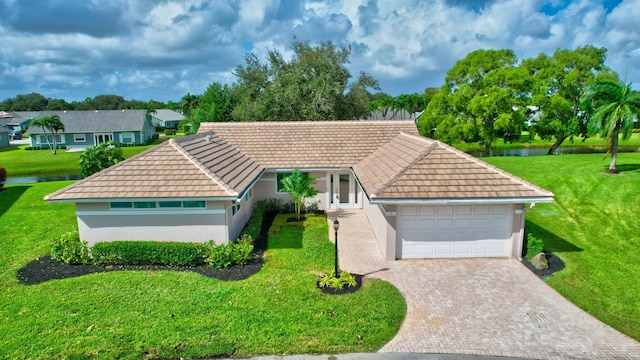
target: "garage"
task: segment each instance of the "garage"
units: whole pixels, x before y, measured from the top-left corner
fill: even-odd
[[[512,238],[513,204],[471,204],[469,205],[404,205],[398,207],[397,229],[398,241],[397,258],[450,258],[473,257],[510,257],[512,252]]]

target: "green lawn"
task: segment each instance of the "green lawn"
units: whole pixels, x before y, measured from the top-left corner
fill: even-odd
[[[48,150],[24,150],[30,145],[22,145],[0,149],[0,165],[6,169],[9,176],[15,176],[41,174],[60,174],[79,173],[79,160],[80,152],[68,152],[64,150],[58,150],[55,156]],[[145,146],[127,147],[123,148],[123,154],[126,159],[137,154],[154,146],[154,145]]]
[[[545,247],[562,258],[566,264],[566,268],[548,280],[548,284],[571,301],[604,322],[640,341],[640,254],[640,153],[619,154],[618,161],[619,175],[610,175],[603,173],[608,169],[609,159],[602,161],[602,154],[523,157],[496,157],[482,159],[554,192],[556,196],[553,204],[539,204],[527,213],[526,230],[545,240]]]
[[[325,295],[315,288],[316,273],[329,271],[333,264],[333,247],[329,240],[326,219],[321,216],[312,216],[305,223],[305,231],[288,225],[282,217],[274,221],[269,249],[265,254],[265,266],[259,273],[243,281],[224,282],[188,272],[154,271],[135,271],[102,273],[26,286],[17,283],[16,272],[32,260],[49,252],[51,239],[55,234],[73,229],[76,225],[73,204],[48,204],[41,200],[45,195],[73,182],[56,182],[27,185],[12,185],[0,193],[0,287],[0,358],[72,358],[123,359],[234,356],[269,354],[366,352],[374,351],[390,340],[398,330],[406,310],[403,298],[392,285],[378,280],[367,280],[362,289],[354,293],[340,296]]]
[[[496,139],[492,144],[492,148],[494,151],[500,149],[536,148],[550,148],[554,141],[555,140],[543,140],[536,136],[532,140],[526,132],[521,135],[520,141],[506,143],[501,139]],[[607,146],[607,140],[598,136],[590,137],[583,141],[581,138],[575,138],[573,142],[568,139],[566,139],[560,147],[581,146]],[[636,133],[626,140],[620,140],[619,145],[621,147],[640,147],[640,133]],[[480,151],[484,150],[484,147],[478,143],[457,143],[452,146],[464,151]]]

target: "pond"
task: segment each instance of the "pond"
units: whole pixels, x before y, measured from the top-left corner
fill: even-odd
[[[507,149],[502,149],[492,150],[492,154],[489,156],[531,156],[546,155],[549,149],[548,146],[544,148],[529,148]],[[608,148],[607,146],[568,146],[559,148],[553,153],[557,155],[566,154],[586,154],[601,153],[603,154],[607,152]],[[618,153],[629,152],[640,152],[640,147],[618,147]],[[484,156],[483,151],[477,150],[466,151],[469,154],[478,157]]]
[[[39,175],[25,176],[11,177],[7,177],[5,184],[23,184],[43,182],[59,181],[68,180],[78,180],[83,178],[80,174],[56,174],[54,175]]]

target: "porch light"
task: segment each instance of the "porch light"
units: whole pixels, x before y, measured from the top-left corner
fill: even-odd
[[[341,276],[340,275],[338,261],[338,236],[339,222],[337,217],[333,223],[333,227],[335,232],[335,260],[334,273],[337,279]]]

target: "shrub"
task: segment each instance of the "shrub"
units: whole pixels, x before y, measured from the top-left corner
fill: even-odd
[[[6,169],[0,166],[0,190],[2,190],[6,181],[7,175]]]
[[[319,278],[318,282],[318,286],[323,287],[328,287],[333,289],[340,290],[346,287],[352,287],[357,286],[357,281],[355,277],[351,274],[345,271],[340,271],[340,277],[336,277],[333,271],[329,274],[324,274]]]
[[[83,177],[87,177],[91,175],[107,168],[115,164],[124,160],[122,150],[120,145],[112,142],[106,142],[96,146],[90,147],[83,150],[79,158],[79,165],[80,171]]]
[[[26,147],[25,150],[50,150],[48,146],[33,146],[35,147],[28,146],[30,147]],[[67,149],[66,145],[57,145],[57,149],[62,150]]]
[[[235,265],[246,265],[251,259],[251,255],[254,247],[252,243],[248,241],[251,237],[247,236],[237,242],[238,243],[217,244],[211,241],[206,244],[207,247],[205,261],[211,268],[220,269]]]
[[[165,129],[164,132],[165,135],[176,135],[176,129]]]
[[[250,236],[242,237],[237,243],[231,245],[232,251],[231,251],[234,264],[241,265],[246,265],[251,259],[251,255],[253,251],[254,247],[252,243],[253,241]]]
[[[526,257],[529,261],[530,260],[538,254],[542,252],[544,247],[544,243],[542,239],[537,238],[531,234],[529,234],[531,233],[527,234],[527,245],[526,250],[527,248]]]
[[[112,242],[101,242],[97,243],[92,247],[91,252],[95,264],[106,265],[154,265],[177,266],[194,266],[203,265],[207,251],[207,244],[197,243],[169,242],[152,241],[116,241]]]
[[[263,209],[265,214],[268,213],[278,213],[282,212],[283,204],[282,200],[273,198],[268,199],[257,201],[255,207],[257,208],[261,208]]]
[[[52,259],[69,264],[87,264],[91,262],[87,245],[87,242],[81,242],[77,231],[74,232],[70,232],[63,234],[55,240],[52,246],[51,253]]]

